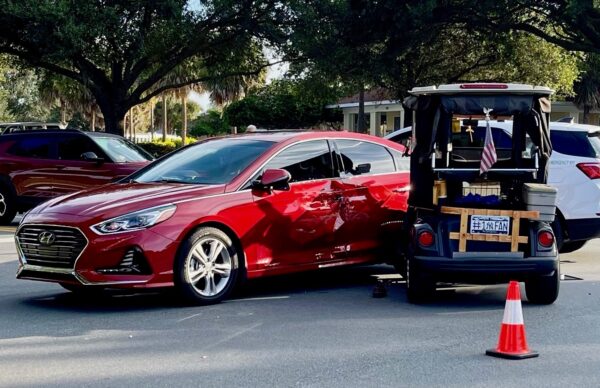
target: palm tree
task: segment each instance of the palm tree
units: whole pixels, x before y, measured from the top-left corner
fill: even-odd
[[[579,80],[574,85],[575,97],[574,101],[577,106],[583,110],[583,123],[587,124],[589,121],[589,114],[591,110],[600,108],[600,55],[594,54],[589,54],[585,62],[585,69],[583,74]]]
[[[245,75],[226,77],[221,77],[217,74],[213,74],[210,77],[201,61],[190,60],[179,65],[163,78],[164,79],[155,86],[159,87],[166,84],[181,84],[186,85],[179,88],[170,90],[172,94],[181,99],[183,119],[182,130],[182,143],[184,146],[187,136],[187,102],[188,96],[191,91],[200,92],[209,92],[213,102],[219,106],[224,105],[229,102],[234,101],[244,96],[248,89],[258,84],[264,84],[266,80],[266,69],[261,70],[260,74],[254,75]],[[166,91],[163,95],[163,118],[164,122],[163,131],[163,140],[167,140],[165,131],[167,118],[166,105]],[[261,50],[257,49],[251,54],[255,57],[249,57],[247,61],[256,61],[258,57],[263,55]],[[201,74],[207,78],[205,82],[185,84],[186,80],[199,79]]]

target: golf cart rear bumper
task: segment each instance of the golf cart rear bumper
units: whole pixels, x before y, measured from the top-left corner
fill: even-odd
[[[477,284],[489,284],[505,282],[511,280],[517,280],[522,281],[532,277],[552,275],[559,267],[558,256],[518,258],[509,258],[479,255],[470,255],[469,257],[455,258],[424,256],[415,256],[413,262],[420,270],[433,275],[439,281],[456,281],[471,282]]]

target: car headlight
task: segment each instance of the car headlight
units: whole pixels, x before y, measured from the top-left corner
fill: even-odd
[[[133,231],[147,228],[157,224],[166,220],[172,216],[176,209],[176,205],[170,204],[146,209],[116,217],[91,226],[91,229],[98,234],[109,234]]]

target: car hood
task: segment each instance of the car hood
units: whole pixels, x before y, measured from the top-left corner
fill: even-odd
[[[172,183],[121,183],[103,186],[59,197],[44,203],[32,210],[31,214],[48,213],[56,213],[83,216],[91,218],[109,218],[136,211],[156,206],[223,193],[226,185],[195,185]]]

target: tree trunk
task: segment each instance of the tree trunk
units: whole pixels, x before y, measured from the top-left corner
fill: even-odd
[[[123,120],[123,136],[127,138],[129,137],[129,111],[126,113],[125,114]]]
[[[182,146],[186,146],[187,132],[188,128],[187,123],[188,114],[187,113],[187,96],[184,92],[182,95],[182,109],[183,115],[182,132],[181,137],[182,135]]]
[[[167,128],[168,121],[167,120],[167,106],[166,93],[162,93],[163,117],[163,142],[166,142]]]
[[[96,115],[95,106],[92,106],[91,115],[91,131],[94,132],[95,132]]]
[[[583,124],[588,124],[589,120],[590,106],[586,105],[584,105],[583,116]]]
[[[154,109],[155,105],[153,100],[151,100],[150,103],[150,127],[151,137],[151,141],[154,141]]]
[[[95,96],[97,104],[103,115],[105,132],[122,136],[125,136],[124,125],[125,116],[129,108],[121,95],[115,92],[111,94],[107,93],[101,93],[96,90]]]
[[[135,136],[134,117],[134,111],[135,107],[132,107],[130,110],[129,117],[130,123],[129,127],[130,135],[130,139],[135,142]]]
[[[61,122],[62,124],[66,124],[66,108],[65,103],[61,98],[60,100],[60,108]]]
[[[358,126],[357,131],[360,133],[366,133],[366,122],[365,118],[364,101],[364,86],[361,85],[361,88],[359,94],[359,101],[358,122]]]

